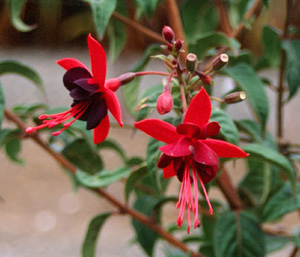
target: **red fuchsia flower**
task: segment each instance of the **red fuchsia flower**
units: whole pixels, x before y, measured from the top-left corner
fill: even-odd
[[[236,146],[224,141],[209,138],[217,135],[221,129],[217,122],[209,122],[211,111],[211,103],[208,95],[203,87],[192,100],[186,113],[183,123],[176,127],[166,122],[156,119],[149,119],[140,121],[135,123],[135,127],[141,130],[156,139],[167,144],[158,149],[163,153],[158,162],[158,167],[163,169],[164,178],[175,176],[182,182],[177,205],[179,209],[179,214],[177,222],[178,227],[182,226],[185,209],[187,207],[188,221],[188,234],[190,231],[191,223],[190,214],[191,210],[194,215],[194,228],[201,226],[198,217],[198,180],[199,180],[209,207],[211,215],[213,211],[204,184],[210,182],[216,175],[218,167],[218,157],[230,158],[245,157],[249,156],[243,150]]]
[[[63,123],[64,128],[51,134],[54,136],[58,135],[64,130],[70,126],[78,119],[87,122],[86,128],[89,130],[94,129],[94,143],[97,144],[103,141],[107,136],[110,126],[108,112],[109,110],[121,127],[123,125],[120,104],[114,92],[122,85],[133,79],[135,75],[134,73],[123,74],[119,78],[115,78],[105,81],[106,75],[106,56],[103,48],[90,34],[87,39],[91,62],[91,66],[92,74],[84,64],[77,60],[72,58],[67,58],[57,61],[58,64],[67,70],[63,78],[64,86],[70,91],[70,95],[73,99],[72,107],[68,111],[56,114],[49,115],[43,114],[38,118],[43,120],[43,124],[39,126],[27,128],[26,132],[31,133],[39,129],[46,127],[51,128]],[[72,121],[65,122],[70,119]]]

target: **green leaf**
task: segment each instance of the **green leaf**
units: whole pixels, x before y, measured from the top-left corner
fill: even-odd
[[[118,154],[124,162],[125,163],[127,162],[127,158],[126,153],[122,148],[120,144],[118,144],[115,140],[107,139],[101,143],[96,145],[97,148],[100,149],[107,149],[112,150]]]
[[[268,62],[270,66],[276,68],[279,66],[281,59],[281,43],[280,34],[279,30],[271,26],[268,25],[263,27],[262,32],[262,39],[264,46],[265,52]]]
[[[223,110],[219,110],[213,109],[211,116],[210,121],[215,121],[219,123],[221,127],[220,134],[217,136],[221,136],[224,140],[234,144],[237,145],[238,145],[239,141],[239,134],[236,126],[233,121]]]
[[[130,114],[134,117],[137,115],[135,111],[138,102],[139,86],[141,78],[142,77],[139,77],[134,79],[134,80],[123,87],[122,88],[123,99],[126,107]],[[143,56],[137,64],[132,70],[130,71],[135,72],[143,70],[148,63],[150,59],[150,56],[157,54],[161,50],[161,46],[157,44],[156,44],[149,46],[146,50]]]
[[[196,42],[189,45],[189,49],[192,53],[196,54],[199,60],[203,59],[208,50],[222,46],[226,46],[231,49],[235,52],[240,48],[240,45],[235,41],[226,37],[226,35],[221,33],[205,33],[207,34],[201,36]]]
[[[261,163],[257,162],[256,164],[257,164],[255,168],[250,170],[249,171],[239,184],[239,193],[248,198],[254,206],[261,206],[266,200],[270,192],[271,188],[271,177],[272,173],[270,167],[267,163]]]
[[[240,63],[236,65],[231,67],[229,67],[224,69],[223,71],[236,82],[242,90],[246,92],[249,103],[252,108],[253,112],[254,112],[261,123],[263,128],[265,128],[268,116],[269,108],[268,102],[268,98],[266,94],[264,86],[261,80],[256,74],[252,67],[244,63]]]
[[[269,163],[280,168],[283,173],[285,174],[292,184],[294,189],[296,185],[296,176],[295,171],[293,167],[287,158],[275,150],[271,148],[261,144],[249,144],[245,146],[244,145],[243,150],[250,154],[249,159],[253,159],[258,160]]]
[[[181,11],[182,20],[185,34],[187,42],[190,43],[199,39],[202,35],[212,31],[217,27],[218,23],[218,16],[217,11],[215,7],[210,0],[205,0],[199,1],[197,0],[186,0],[182,6]]]
[[[111,171],[103,170],[97,173],[92,175],[86,172],[79,170],[77,170],[76,175],[77,178],[80,183],[86,187],[91,188],[100,188],[105,187],[125,177],[130,174],[131,170],[131,169],[127,167],[123,167],[115,170],[116,171]]]
[[[117,0],[99,0],[101,1],[95,0],[84,0],[86,1],[90,4],[93,16],[94,23],[98,38],[102,40],[112,14],[115,10],[117,6]]]
[[[5,98],[1,83],[0,84],[0,130],[1,132],[2,119],[3,121],[5,106]]]
[[[286,40],[284,41],[283,42],[283,48],[286,52],[287,56],[286,73],[289,91],[289,99],[290,99],[294,96],[295,96],[300,86],[300,71],[299,73],[300,67],[300,61],[299,63],[300,55],[300,40]]]
[[[151,229],[146,226],[138,221],[134,219],[132,221],[134,229],[135,229],[137,237],[137,240],[148,256],[152,256],[155,243],[158,238],[158,234]],[[151,196],[144,195],[144,196],[138,198],[134,204],[134,209],[148,216],[152,215],[153,213],[153,207],[154,207],[156,203],[156,199]],[[159,221],[159,217],[160,216],[156,215],[153,217],[156,223],[160,222]]]
[[[15,29],[22,32],[27,32],[32,30],[38,26],[35,25],[28,25],[24,23],[21,19],[21,13],[24,6],[27,1],[28,0],[11,0],[9,1],[10,17],[11,21]]]
[[[142,0],[135,0],[138,6],[138,10],[140,13],[144,13],[149,17],[147,18],[152,18],[154,12],[159,1],[157,0],[146,0],[148,1]]]
[[[94,217],[89,224],[84,241],[82,247],[82,257],[95,257],[96,255],[96,249],[97,239],[102,227],[106,220],[111,214],[112,213],[104,213]]]
[[[217,222],[215,229],[214,236],[214,249],[216,257],[264,257],[265,255],[264,234],[262,230],[259,225],[258,221],[255,216],[245,212],[235,213],[231,212],[227,212],[219,216]]]
[[[293,191],[294,191],[290,183],[286,182],[284,186],[267,201],[263,209],[262,214],[262,218],[264,222],[271,222],[280,219],[286,214],[296,210],[300,208],[300,184],[299,182],[296,186],[296,196]]]
[[[265,234],[266,254],[267,253],[274,252],[279,250],[284,247],[288,244],[292,242],[293,241],[289,238],[283,236],[275,235],[271,235]]]
[[[76,139],[70,143],[66,145],[62,151],[62,153],[69,161],[75,165],[80,169],[85,171],[91,174],[95,174],[101,170],[103,169],[103,162],[100,156],[93,146],[85,140],[83,139]]]
[[[148,171],[146,166],[144,165],[142,166],[131,173],[126,182],[125,189],[124,188],[125,194],[125,199],[127,203],[129,199],[129,197],[131,193],[135,188],[136,184],[139,182],[148,175]]]
[[[12,73],[20,75],[32,81],[35,85],[39,87],[40,90],[44,93],[45,93],[42,80],[38,73],[34,70],[28,66],[27,66],[16,61],[9,60],[5,60],[5,61],[0,62],[0,75],[6,74],[8,73]]]
[[[269,4],[269,0],[263,0],[263,4],[264,3],[267,8]]]
[[[16,137],[11,139],[6,143],[5,148],[5,150],[8,157],[13,161],[19,164],[23,164],[24,162],[24,160],[19,157],[19,153],[21,152],[22,146],[21,141],[19,137]]]

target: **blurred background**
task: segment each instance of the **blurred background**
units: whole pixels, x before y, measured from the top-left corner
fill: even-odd
[[[80,256],[80,248],[89,220],[95,215],[101,212],[115,209],[103,200],[84,189],[74,192],[69,177],[58,164],[36,145],[28,140],[24,142],[21,157],[27,161],[22,167],[12,163],[0,151],[0,257],[26,257],[49,256],[75,257]],[[54,61],[68,57],[76,58],[90,67],[86,38],[88,33],[95,33],[90,9],[87,3],[77,0],[28,0],[22,14],[24,23],[38,27],[30,32],[23,33],[14,29],[9,20],[8,1],[0,0],[0,60],[10,59],[17,60],[34,68],[42,77],[46,92],[46,98],[40,91],[24,78],[13,75],[4,75],[1,79],[8,108],[24,103],[45,102],[53,107],[70,105],[71,101],[62,83],[63,70]],[[110,218],[104,226],[97,251],[101,257],[128,256],[142,256],[143,252],[137,245],[133,245],[134,239],[129,216]],[[141,57],[145,47],[155,42],[127,27],[126,31],[128,36],[125,49],[116,60],[109,62],[107,78],[116,77],[132,68]],[[268,12],[262,9],[263,14],[254,22],[252,30],[241,34],[242,46],[253,50],[258,56],[263,49],[258,28],[268,23],[282,29],[284,18],[284,0],[272,0]],[[117,139],[128,152],[129,156],[140,155],[144,156],[148,139],[147,135],[131,130],[133,120],[122,106],[125,127],[121,130],[114,124],[108,137]],[[285,112],[286,139],[300,142],[299,133],[300,120],[295,120],[296,114],[300,112],[299,95],[291,101]],[[143,17],[140,22],[159,33],[167,21],[165,4],[161,3],[152,20]],[[117,155],[109,151],[104,151],[106,166],[112,169],[118,167],[120,161]],[[243,102],[240,108],[229,109],[229,113],[236,118],[244,118],[250,115],[248,108]],[[214,82],[220,94],[230,88],[232,80],[217,77]],[[107,189],[122,200],[123,184],[117,183]],[[142,80],[142,87],[146,88],[160,82],[160,77],[147,77]],[[239,180],[243,167],[242,161],[238,161],[231,176],[235,182]],[[165,219],[176,219],[177,214],[173,205],[166,209]],[[270,102],[271,112],[268,128],[274,134],[274,103]],[[295,213],[285,219],[280,226],[288,227],[298,217]],[[268,70],[262,74],[275,82],[278,76],[273,70]],[[163,66],[158,62],[152,61],[147,69],[158,70]],[[289,246],[281,252],[271,256],[286,256],[290,250]],[[131,16],[136,14],[131,1],[127,1]],[[294,23],[300,23],[299,10],[295,10]],[[107,50],[109,43],[107,34],[101,42]],[[221,197],[218,191],[209,193],[214,197]],[[177,190],[178,183],[173,185],[170,190]],[[122,104],[122,94],[118,91],[118,96]],[[4,126],[11,126],[6,120]],[[161,251],[159,246],[156,251]]]

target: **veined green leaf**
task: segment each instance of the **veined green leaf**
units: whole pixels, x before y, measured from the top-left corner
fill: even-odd
[[[265,255],[264,233],[263,232],[256,217],[250,214],[245,212],[235,213],[231,212],[227,212],[219,216],[217,222],[214,233],[214,251],[216,257],[245,257],[243,256],[252,257],[264,257]]]
[[[246,152],[250,154],[248,158],[250,159],[259,160],[270,163],[271,164],[280,168],[281,170],[287,177],[290,181],[293,186],[294,190],[295,189],[296,183],[296,176],[295,171],[293,167],[287,158],[275,150],[267,146],[260,144],[249,144],[245,146],[244,145],[243,150]]]
[[[10,60],[6,60],[1,62],[0,63],[0,75],[6,74],[8,73],[12,73],[20,75],[30,80],[36,85],[37,85],[42,92],[45,93],[42,80],[38,73],[34,70],[28,66],[27,66],[16,61]]]
[[[11,21],[14,27],[19,31],[23,32],[27,32],[33,30],[35,27],[36,29],[36,25],[28,25],[24,23],[21,19],[21,13],[24,6],[27,1],[28,0],[11,0],[9,1],[10,17]]]
[[[300,55],[300,40],[285,40],[287,41],[283,41],[283,48],[286,52],[287,56],[286,73],[289,91],[289,99],[296,95],[297,91],[299,90],[300,84],[300,71],[299,73],[300,67],[300,61],[299,63]]]
[[[136,107],[138,103],[138,98],[140,78],[139,76],[138,78],[136,78],[131,82],[126,85],[126,86],[122,87],[122,92],[125,105],[132,116],[134,117],[137,115],[135,111]],[[153,45],[149,46],[146,50],[142,58],[139,62],[139,63],[130,71],[135,72],[143,70],[149,61],[150,60],[150,56],[157,54],[161,50],[161,46],[157,44]]]
[[[5,106],[5,98],[1,83],[0,84],[0,130],[1,132],[2,119],[3,121]]]
[[[299,182],[296,186],[296,196],[293,191],[294,191],[290,183],[286,182],[284,186],[267,201],[263,209],[262,214],[262,218],[264,222],[270,222],[275,221],[281,218],[286,214],[290,212],[294,211],[300,208],[300,184]]]
[[[146,0],[148,1],[142,0],[135,0],[138,6],[138,12],[140,13],[139,17],[142,13],[144,13],[150,18],[152,18],[154,12],[159,1],[160,0]]]
[[[96,251],[97,239],[102,227],[107,219],[111,214],[112,213],[104,213],[94,217],[89,224],[84,241],[82,247],[82,257],[95,257],[96,255]]]
[[[9,158],[13,161],[19,164],[24,164],[24,160],[19,157],[19,152],[20,154],[22,147],[21,140],[18,135],[17,137],[13,138],[12,138],[6,143],[5,148],[6,153]]]
[[[118,154],[122,159],[124,162],[125,164],[127,160],[126,152],[125,154],[124,148],[123,150],[121,146],[115,140],[107,139],[101,143],[96,145],[97,148],[100,149],[108,149],[112,150]]]
[[[84,0],[90,4],[93,16],[94,23],[98,38],[102,40],[112,14],[115,10],[117,6],[117,0],[99,0],[101,1],[95,0]]]
[[[292,239],[283,236],[277,235],[271,235],[265,234],[266,252],[267,253],[274,252],[281,249],[282,248],[288,244],[292,242]]]
[[[220,124],[221,128],[220,133],[218,136],[220,135],[221,136],[227,141],[236,145],[238,145],[239,141],[239,134],[237,128],[234,123],[233,121],[224,111],[220,110],[213,109],[211,116],[210,121],[216,121]]]
[[[213,48],[215,48],[221,46],[226,46],[231,49],[235,52],[240,48],[240,46],[237,41],[228,38],[225,34],[219,33],[207,33],[200,38],[194,43],[189,44],[189,49],[192,53],[196,54],[199,60],[203,59],[207,51]]]
[[[262,30],[262,39],[264,46],[266,56],[270,66],[273,67],[277,68],[279,66],[281,59],[281,43],[280,34],[278,30],[271,26],[267,25]]]
[[[127,167],[123,167],[113,171],[111,171],[103,170],[97,173],[92,175],[83,171],[79,170],[77,170],[76,175],[77,178],[80,183],[85,186],[89,188],[98,188],[105,187],[125,177],[130,174],[131,170],[132,169]]]
[[[264,129],[267,121],[269,109],[268,98],[265,91],[264,86],[260,78],[256,74],[253,68],[245,63],[240,63],[236,65],[231,67],[229,67],[224,69],[223,71],[236,82],[242,90],[246,92],[249,103],[253,111],[261,123]]]

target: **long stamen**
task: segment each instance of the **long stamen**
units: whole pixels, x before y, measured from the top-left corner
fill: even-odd
[[[194,215],[195,219],[194,224],[194,228],[196,228],[200,226],[200,222],[198,216],[198,183],[196,173],[194,168],[194,164],[193,167],[192,173],[193,175],[194,191],[194,198],[195,204]]]
[[[202,180],[200,176],[198,176],[201,184],[201,186],[203,190],[207,203],[209,207],[209,211],[212,216],[213,213],[213,209],[210,202],[206,189]]]

